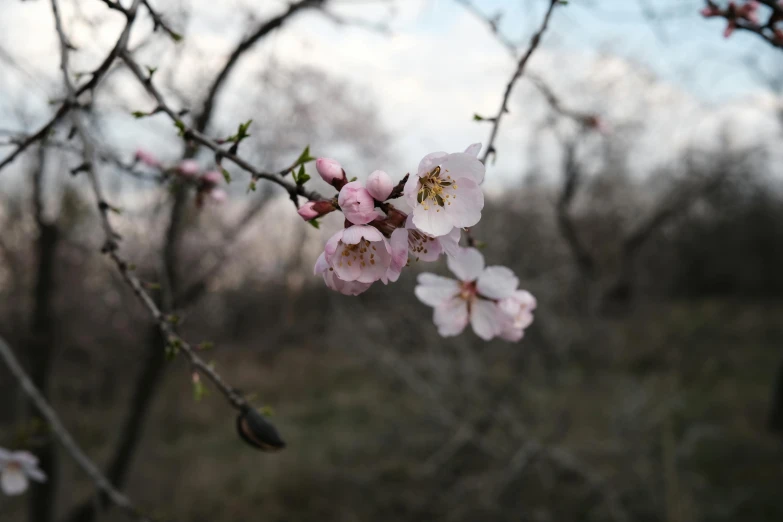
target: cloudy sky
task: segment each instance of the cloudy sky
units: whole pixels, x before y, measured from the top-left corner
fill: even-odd
[[[651,132],[640,142],[650,157],[661,158],[661,136],[666,136],[666,150],[673,151],[697,140],[713,140],[719,128],[729,121],[740,144],[774,134],[778,99],[744,63],[752,55],[768,70],[780,65],[776,51],[750,35],[738,34],[728,41],[721,38],[722,22],[699,17],[699,0],[630,1],[620,0],[574,0],[556,11],[541,48],[530,62],[529,70],[545,78],[568,107],[601,113],[618,129],[642,115]],[[384,35],[361,27],[340,26],[315,11],[299,17],[246,57],[231,82],[252,82],[251,72],[271,60],[291,66],[310,64],[352,84],[377,106],[380,119],[392,136],[389,172],[409,171],[423,154],[435,150],[462,150],[467,144],[486,140],[490,127],[471,120],[474,113],[494,115],[515,62],[478,19],[452,0],[340,0],[336,11],[346,17],[388,24],[390,32]],[[0,129],[33,128],[52,110],[49,100],[56,92],[58,58],[48,1],[11,2],[6,0],[0,25],[0,46],[20,67],[3,64],[0,103]],[[174,14],[183,3],[194,7],[182,30],[193,50],[178,58],[178,74],[187,76],[191,71],[218,68],[246,26],[248,11],[261,19],[281,9],[283,2],[268,2],[261,10],[248,0],[157,1],[159,7]],[[528,152],[521,144],[535,138],[546,104],[528,82],[520,82],[509,117],[503,121],[495,179],[503,180],[523,172]],[[74,65],[86,71],[100,59],[121,27],[121,19],[108,13],[100,1],[80,0],[81,13],[101,23],[91,27],[73,23],[72,38],[81,51]],[[488,15],[503,11],[501,28],[508,37],[525,44],[541,20],[547,3],[543,0],[481,0],[475,3]],[[169,126],[157,128],[131,121],[120,126],[123,136],[135,136],[150,147],[176,143]],[[221,101],[224,117],[235,122],[253,116],[242,114],[242,100],[234,98]],[[66,14],[77,13],[66,0]],[[644,10],[654,4],[654,13]]]

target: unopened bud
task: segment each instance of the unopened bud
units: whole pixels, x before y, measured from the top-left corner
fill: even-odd
[[[328,158],[320,158],[316,160],[316,169],[323,180],[340,190],[347,181],[345,173],[340,163],[335,160]]]
[[[285,447],[285,443],[281,438],[275,427],[269,422],[256,410],[248,407],[238,416],[236,425],[238,434],[245,442],[254,447],[263,451],[279,451]]]
[[[321,200],[316,201],[310,201],[301,206],[298,210],[298,213],[306,222],[324,215],[337,209],[331,201]]]
[[[383,171],[377,170],[369,175],[366,186],[367,189],[370,194],[375,200],[383,202],[389,197],[394,187],[393,183],[389,175]]]

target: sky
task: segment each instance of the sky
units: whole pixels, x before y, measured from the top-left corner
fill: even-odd
[[[713,140],[722,126],[730,120],[739,145],[777,133],[775,113],[781,101],[742,64],[747,56],[756,56],[768,69],[782,62],[775,59],[780,52],[744,33],[723,40],[721,21],[701,19],[698,0],[631,1],[627,0],[571,0],[567,6],[557,8],[542,44],[530,62],[529,71],[544,78],[568,107],[603,115],[618,132],[642,114],[650,130],[639,141],[639,157],[649,157],[648,168],[666,159],[661,149],[673,154],[697,140]],[[302,64],[317,67],[353,85],[376,103],[381,120],[392,136],[390,162],[379,168],[401,173],[414,168],[421,156],[435,150],[455,151],[488,138],[489,125],[473,122],[473,114],[494,115],[515,63],[482,22],[452,0],[396,0],[393,11],[380,0],[339,0],[336,12],[346,17],[389,24],[388,35],[357,26],[341,26],[315,12],[303,14],[248,55],[230,81],[251,83],[251,72],[272,60],[293,67]],[[5,66],[0,86],[0,129],[30,128],[46,120],[59,73],[55,39],[48,2],[7,2],[0,20],[0,46],[22,64],[22,71]],[[192,71],[217,69],[245,27],[248,8],[259,3],[246,0],[226,0],[217,8],[214,1],[192,0],[193,11],[182,33],[197,50],[179,58],[178,74],[188,76]],[[501,128],[494,179],[504,182],[523,173],[530,154],[523,144],[541,138],[541,151],[548,148],[540,133],[540,123],[547,113],[545,102],[525,80],[519,82],[510,111]],[[106,17],[102,2],[81,0],[83,12],[103,22],[92,28],[73,26],[72,38],[81,50],[75,59],[76,69],[89,70],[105,52],[122,25],[117,17]],[[543,18],[546,0],[480,0],[475,3],[487,14],[503,11],[501,30],[510,38],[525,44]],[[113,129],[130,148],[135,142],[172,149],[177,140],[168,127],[125,119]],[[229,121],[245,121],[242,99],[221,100],[222,116]],[[260,20],[280,9],[283,2],[270,2],[252,10]],[[174,11],[183,0],[156,3]],[[645,5],[654,5],[654,15],[644,12]],[[155,54],[147,54],[146,60],[155,66]]]

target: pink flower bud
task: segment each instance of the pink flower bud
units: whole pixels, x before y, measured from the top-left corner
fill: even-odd
[[[727,25],[725,30],[724,31],[723,35],[725,38],[729,38],[733,33],[737,26],[736,27],[736,23],[734,20],[730,20]]]
[[[347,220],[356,225],[364,225],[374,220],[378,215],[374,207],[375,201],[366,188],[362,187],[358,181],[345,184],[340,191],[338,198],[338,202]]]
[[[369,175],[367,182],[367,190],[374,199],[381,202],[387,200],[393,189],[393,183],[389,175],[383,171],[379,170],[376,170]]]
[[[203,183],[210,186],[213,186],[218,184],[222,178],[222,174],[217,171],[209,171],[204,174],[201,178],[202,182]]]
[[[340,164],[335,160],[327,158],[318,158],[316,161],[316,168],[320,176],[327,182],[339,189],[345,184],[346,180],[345,172]]]
[[[309,221],[318,217],[319,216],[318,212],[314,208],[315,202],[309,201],[300,207],[297,212],[302,219],[306,221]]]
[[[147,151],[142,149],[137,149],[135,156],[135,161],[140,162],[150,167],[156,168],[160,166],[160,162],[158,161],[156,157]]]
[[[299,208],[298,213],[306,222],[311,220],[337,210],[332,201],[322,200],[310,201],[306,203]]]
[[[177,172],[182,176],[188,178],[195,177],[200,171],[200,166],[197,161],[190,159],[182,160],[177,167]]]

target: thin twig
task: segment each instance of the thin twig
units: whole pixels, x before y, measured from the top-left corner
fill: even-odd
[[[54,128],[60,121],[76,104],[75,100],[84,93],[95,88],[101,79],[106,74],[117,57],[120,49],[124,49],[127,44],[131,28],[135,19],[139,1],[135,0],[129,8],[122,10],[126,18],[126,24],[115,45],[96,70],[91,73],[90,78],[87,82],[75,90],[75,96],[63,102],[49,121],[33,134],[20,141],[16,149],[0,161],[0,171],[11,163],[32,144],[48,136]]]
[[[106,203],[95,169],[95,149],[78,112],[73,112],[72,117],[74,126],[82,141],[83,147],[83,163],[80,169],[87,174],[93,191],[97,199],[102,224],[105,235],[105,241],[102,249],[112,260],[125,280],[148,310],[169,344],[173,347],[184,352],[192,367],[203,374],[217,386],[233,407],[243,412],[249,408],[247,401],[232,387],[208,364],[195,353],[195,349],[175,332],[169,317],[161,311],[138,279],[132,272],[130,265],[118,254],[118,242],[119,236],[115,231],[109,219],[109,213],[112,207]],[[68,72],[69,53],[68,40],[65,34],[60,17],[57,0],[51,0],[57,31],[60,38],[61,66],[65,84],[69,92],[69,99],[73,99],[76,94]],[[141,0],[135,0],[129,10],[135,11]],[[126,51],[123,47],[118,53],[126,57]]]
[[[553,11],[556,5],[560,3],[560,0],[550,0],[550,4],[541,25],[539,29],[532,37],[529,47],[519,60],[517,67],[507,85],[499,110],[493,120],[493,125],[485,151],[481,161],[486,164],[490,154],[495,154],[494,142],[497,136],[503,115],[508,112],[508,105],[511,94],[516,83],[523,73],[526,65],[533,53],[537,49],[543,34],[546,30]]]
[[[161,93],[154,85],[150,76],[145,74],[142,68],[134,59],[126,49],[121,54],[122,59],[152,97],[156,100],[158,107],[155,112],[165,112],[180,129],[183,137],[197,142],[211,149],[218,160],[225,158],[231,161],[244,170],[251,174],[253,181],[264,179],[277,184],[285,188],[292,200],[296,201],[296,196],[301,196],[311,200],[325,199],[316,192],[305,189],[303,185],[296,184],[287,180],[283,176],[291,171],[292,167],[288,167],[278,172],[264,172],[259,170],[246,160],[229,150],[222,147],[215,141],[198,130],[182,121],[178,113],[171,108]]]

